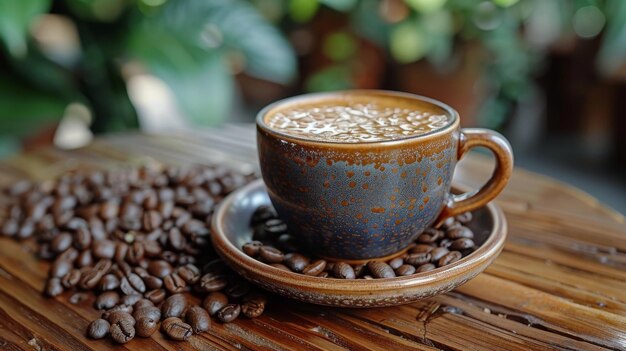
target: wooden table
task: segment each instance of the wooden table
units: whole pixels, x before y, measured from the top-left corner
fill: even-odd
[[[509,237],[503,253],[484,273],[452,292],[413,304],[389,308],[360,310],[336,309],[303,304],[276,298],[271,301],[266,314],[256,320],[241,319],[229,324],[213,323],[211,331],[194,337],[187,343],[170,342],[159,333],[148,339],[136,339],[121,347],[106,341],[92,341],[83,337],[88,321],[99,316],[90,306],[92,300],[70,305],[66,295],[53,299],[41,296],[47,264],[36,260],[27,247],[9,239],[0,238],[0,350],[86,349],[183,350],[243,349],[248,350],[305,350],[370,349],[386,350],[421,349],[528,350],[569,349],[592,350],[603,349],[626,350],[626,224],[623,216],[605,207],[592,197],[576,189],[548,178],[522,170],[516,170],[510,184],[497,201],[505,210],[509,225]],[[48,149],[23,155],[0,164],[0,185],[22,178],[47,179],[69,169],[113,166],[151,162],[174,164],[221,162],[245,169],[255,169],[254,131],[249,126],[230,126],[218,132],[195,132],[177,135],[122,135],[98,140],[88,147],[71,152]],[[478,185],[491,170],[490,159],[471,154],[457,169],[457,181],[472,186]]]

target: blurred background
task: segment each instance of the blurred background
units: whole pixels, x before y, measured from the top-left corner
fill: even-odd
[[[412,92],[442,100],[461,112],[463,126],[481,126],[499,130],[512,141],[519,166],[561,179],[589,192],[626,214],[626,0],[175,0],[0,0],[0,160],[21,151],[53,144],[61,148],[81,147],[99,134],[139,130],[154,132],[214,126],[227,122],[252,122],[257,111],[269,102],[299,93],[354,88],[376,88]]]

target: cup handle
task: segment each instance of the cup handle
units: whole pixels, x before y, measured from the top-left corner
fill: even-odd
[[[476,128],[467,128],[461,130],[458,149],[458,160],[468,151],[474,147],[482,146],[487,148],[494,154],[496,163],[494,171],[490,178],[480,189],[467,193],[459,195],[450,195],[447,199],[443,209],[435,223],[437,227],[447,218],[453,216],[482,207],[495,198],[503,189],[506,185],[511,175],[513,167],[513,155],[511,147],[508,141],[499,133],[488,129]]]

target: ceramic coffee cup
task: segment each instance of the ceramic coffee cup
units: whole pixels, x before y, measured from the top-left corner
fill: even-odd
[[[436,100],[406,93],[368,90],[356,90],[303,95],[279,101],[264,108],[257,116],[257,142],[262,175],[272,202],[278,213],[287,223],[292,235],[317,254],[330,259],[359,260],[388,257],[402,251],[428,226],[439,223],[445,218],[482,207],[498,195],[505,186],[512,172],[513,157],[509,142],[497,132],[485,129],[460,129],[458,113],[454,109]],[[426,133],[381,141],[349,142],[321,140],[303,135],[293,135],[269,126],[268,120],[275,114],[299,108],[341,104],[346,102],[366,104],[372,100],[419,110],[424,109],[447,116],[446,123]],[[451,183],[456,163],[470,148],[484,146],[495,155],[495,169],[492,176],[479,190],[462,195],[450,195]]]

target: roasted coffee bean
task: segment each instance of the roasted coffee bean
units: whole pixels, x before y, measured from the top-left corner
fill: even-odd
[[[93,258],[91,250],[87,249],[82,251],[81,251],[77,258],[76,257],[75,265],[80,268],[85,267],[91,266],[93,263]]]
[[[228,304],[228,299],[226,295],[220,292],[212,292],[203,300],[202,305],[203,308],[206,309],[211,316],[215,315],[219,310]]]
[[[74,234],[74,242],[73,240],[74,245],[77,249],[82,250],[89,248],[92,242],[92,237],[91,233],[85,223],[85,226],[81,226],[77,228]]]
[[[114,291],[106,291],[98,296],[94,303],[94,307],[99,310],[105,309],[109,309],[117,305],[120,299],[119,294]]]
[[[171,293],[178,293],[182,292],[185,288],[186,286],[186,282],[176,273],[172,273],[164,278],[163,280],[163,284],[166,290],[170,292]]]
[[[120,280],[120,286],[119,288],[124,295],[139,294],[139,291],[135,290],[135,289],[129,281],[127,277],[123,276]]]
[[[137,291],[143,294],[146,290],[145,284],[143,280],[135,273],[130,272],[132,273],[128,274],[127,273],[126,279],[127,277],[128,281],[133,288]]]
[[[120,320],[115,323],[111,323],[110,332],[111,337],[116,343],[123,344],[128,342],[133,339],[135,335],[135,331],[134,324],[132,324],[126,320]]]
[[[59,253],[64,251],[69,248],[72,244],[73,239],[71,234],[67,232],[61,232],[53,239],[50,245],[50,248],[55,252]]]
[[[276,247],[286,252],[295,252],[299,249],[297,239],[291,235],[286,233],[287,234],[281,234],[276,241]]]
[[[395,270],[396,275],[401,276],[405,276],[413,274],[416,272],[416,268],[412,265],[407,264],[403,264]]]
[[[252,216],[250,224],[253,227],[259,224],[261,224],[271,219],[277,218],[278,217],[276,213],[271,206],[263,205],[256,209]]]
[[[241,311],[241,308],[239,304],[228,304],[219,310],[216,315],[220,321],[224,323],[228,323],[234,321],[239,315]]]
[[[209,315],[207,311],[199,306],[192,306],[186,311],[185,318],[187,322],[192,328],[195,333],[200,333],[208,330],[210,326],[210,322],[211,320]]]
[[[259,253],[260,248],[263,246],[262,242],[258,241],[253,241],[247,243],[243,245],[242,250],[249,256],[253,257],[257,257]]]
[[[355,273],[352,267],[348,264],[344,262],[336,262],[333,269],[333,273],[335,277],[342,279],[355,279],[356,277]]]
[[[465,224],[466,224],[472,221],[473,217],[473,216],[471,212],[465,212],[455,217],[460,223]]]
[[[143,225],[143,229],[146,231],[151,231],[155,229],[160,227],[162,223],[162,218],[161,213],[155,210],[151,210],[143,213],[143,217],[142,221]]]
[[[330,273],[326,271],[324,271],[317,275],[317,277],[324,278],[328,278],[326,277],[330,276]]]
[[[458,226],[450,229],[446,231],[446,237],[453,240],[461,238],[467,238],[472,239],[474,238],[474,234],[470,228],[463,226]]]
[[[64,275],[61,279],[62,284],[65,289],[68,289],[77,285],[80,279],[81,275],[81,274],[80,270],[76,269],[72,269],[71,271]]]
[[[404,264],[404,261],[402,257],[396,257],[388,262],[388,263],[391,268],[395,270],[397,269]]]
[[[148,317],[158,322],[161,318],[162,314],[161,310],[153,305],[149,306],[139,307],[138,308],[136,304],[133,312],[133,316],[137,321],[141,318]],[[151,301],[147,300],[145,300],[149,302]]]
[[[226,287],[228,283],[227,279],[224,275],[212,273],[207,273],[201,277],[199,282],[197,285],[198,290],[202,292],[211,292],[218,291]]]
[[[131,294],[129,295],[125,295],[121,297],[120,302],[125,305],[130,306],[134,306],[138,301],[142,299],[143,296],[140,294]]]
[[[106,240],[101,240],[95,241],[92,245],[92,252],[94,257],[99,258],[110,259],[114,257],[116,249],[116,245],[113,241],[105,239]]]
[[[49,275],[52,277],[62,277],[68,273],[70,272],[70,271],[73,267],[73,262],[70,261],[65,259],[62,259],[62,257],[58,257],[53,263],[50,268]]]
[[[80,292],[72,294],[68,300],[70,303],[71,304],[78,304],[88,299],[89,297],[89,295],[87,293],[83,292]]]
[[[137,336],[144,337],[150,337],[158,328],[158,320],[148,317],[142,317],[138,319],[136,324],[135,328]]]
[[[129,312],[120,310],[121,309],[112,309],[102,314],[104,319],[105,317],[112,325],[122,321],[128,322],[130,325],[134,326],[136,322],[135,320]]]
[[[101,218],[106,219],[104,220],[113,218],[117,216],[119,212],[119,201],[115,199],[111,199],[106,201],[100,205],[99,214]]]
[[[143,279],[144,278],[148,277],[150,275],[146,269],[142,267],[138,266],[137,267],[133,267],[133,272]]]
[[[179,229],[175,227],[169,230],[167,240],[168,238],[168,245],[173,249],[177,251],[180,251],[184,249],[186,243],[183,235]]]
[[[358,278],[369,273],[368,269],[367,264],[357,264],[352,266],[353,269],[355,274],[355,277]]]
[[[284,264],[288,267],[293,271],[298,273],[303,271],[304,269],[310,262],[309,258],[303,255],[296,253],[289,253],[284,256]]]
[[[413,247],[409,250],[409,254],[416,253],[426,253],[430,252],[433,248],[433,246],[426,244],[417,244],[417,245]]]
[[[439,243],[439,247],[447,248],[451,245],[452,241],[451,239],[445,238],[446,239],[442,239]]]
[[[150,262],[148,268],[148,272],[152,275],[162,279],[163,278],[168,275],[172,273],[173,269],[170,263],[167,262],[163,260],[156,260]]]
[[[23,221],[17,233],[17,237],[20,239],[24,239],[28,238],[32,236],[35,230],[35,223],[31,218],[27,218],[27,219]]]
[[[101,339],[105,337],[109,333],[110,327],[110,323],[103,319],[96,319],[89,324],[87,328],[87,332],[86,333],[89,338],[94,339]]]
[[[146,292],[143,296],[148,299],[154,303],[155,304],[157,304],[164,300],[166,296],[166,293],[164,289],[157,289]]]
[[[374,278],[392,278],[396,276],[394,270],[387,264],[381,261],[371,261],[366,265]]]
[[[118,278],[113,274],[107,274],[103,276],[98,285],[98,289],[101,291],[105,291],[114,290],[118,288],[120,284],[120,282]]]
[[[125,305],[123,304],[119,304],[108,310],[102,314],[102,318],[108,319],[111,314],[117,312],[121,312],[129,314],[132,314],[133,310],[132,306]]]
[[[267,300],[265,296],[257,293],[252,293],[243,298],[243,302],[241,306],[241,311],[246,317],[251,318],[255,318],[260,316],[264,311]]]
[[[280,219],[276,218],[274,218],[266,221],[263,225],[262,229],[264,233],[270,236],[275,237],[286,232],[287,232],[287,226],[285,222]]]
[[[246,281],[239,278],[229,285],[224,289],[224,293],[231,299],[238,299],[245,295],[249,292],[250,288],[250,284]]]
[[[143,242],[135,242],[129,247],[127,255],[127,261],[133,264],[136,264],[144,258],[145,253],[144,246]]]
[[[195,284],[200,278],[200,270],[195,265],[191,264],[187,264],[177,269],[177,274],[188,284]]]
[[[317,260],[310,264],[305,267],[302,271],[303,274],[312,276],[316,276],[323,272],[326,266],[327,262],[325,260],[319,259],[321,260]]]
[[[160,279],[156,277],[152,276],[148,276],[144,278],[143,278],[146,288],[150,290],[159,289],[163,287],[163,281]]]
[[[104,273],[100,270],[93,268],[88,270],[82,274],[78,285],[81,289],[88,290],[95,288],[100,281]]]
[[[47,280],[46,285],[44,289],[45,294],[52,297],[59,295],[64,291],[61,281],[61,279],[57,277],[52,277]]]
[[[412,253],[414,254],[409,254],[405,259],[405,263],[410,264],[416,266],[429,262],[431,259],[431,254],[429,253]]]
[[[163,318],[176,317],[180,317],[183,313],[187,306],[187,301],[184,295],[180,294],[174,294],[166,299],[161,308],[162,312]]]
[[[19,224],[18,220],[14,219],[8,219],[3,223],[2,228],[2,235],[10,237],[15,236],[19,230]]]
[[[416,273],[418,273],[430,271],[436,268],[435,264],[427,263],[422,265],[421,265],[416,269]]]
[[[442,231],[432,228],[426,228],[422,234],[418,236],[417,241],[417,242],[422,243],[428,244],[433,243],[440,239],[445,235]]]
[[[193,333],[192,327],[188,324],[183,322],[180,318],[175,317],[171,317],[166,319],[162,322],[161,327],[162,331],[171,339],[180,341],[188,339]]]
[[[431,260],[432,262],[436,262],[448,253],[449,251],[447,248],[443,247],[438,247],[436,248],[435,248],[430,252],[431,256]]]
[[[469,238],[460,238],[453,241],[450,246],[450,250],[463,250],[473,248],[475,245],[473,240]]]
[[[438,266],[441,267],[455,262],[459,260],[462,256],[461,252],[457,251],[450,251],[450,252],[441,258],[437,263]]]
[[[269,246],[264,246],[259,249],[259,255],[261,260],[267,263],[280,263],[282,262],[284,258],[284,254],[279,250],[273,247]]]
[[[144,307],[149,307],[154,306],[154,303],[151,301],[145,298],[143,298],[138,301],[137,301],[133,307],[136,309],[138,309]]]

